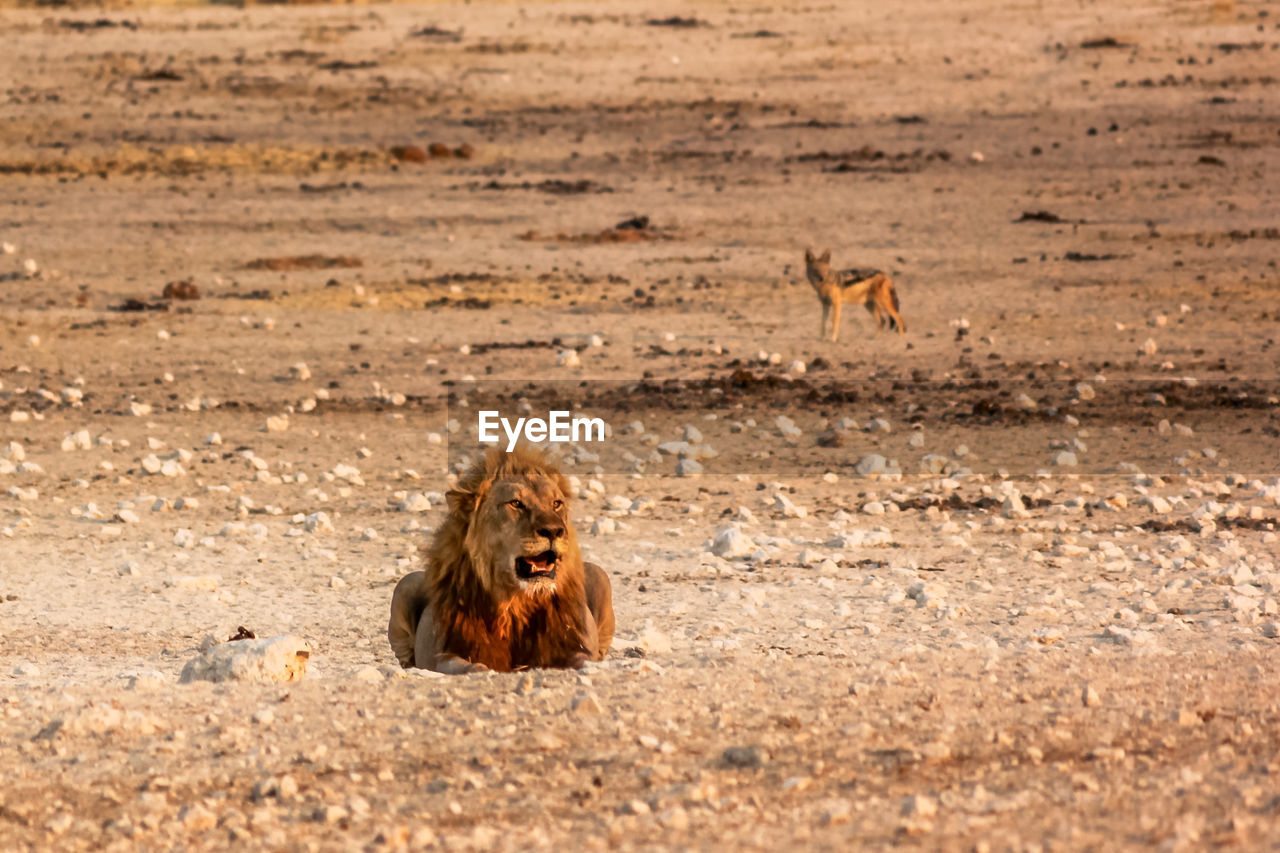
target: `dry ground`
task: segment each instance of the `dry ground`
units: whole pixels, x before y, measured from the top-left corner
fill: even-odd
[[[1268,848],[1280,844],[1280,671],[1277,667],[1280,248],[1280,18],[1265,2],[836,2],[812,5],[616,2],[5,7],[0,22],[0,242],[0,406],[0,849],[415,849],[919,847],[934,849]],[[539,409],[568,402],[609,420],[615,435],[568,466],[583,488],[575,509],[585,549],[612,573],[620,634],[608,661],[581,671],[438,678],[398,672],[383,634],[390,591],[443,511],[402,512],[406,498],[443,491],[480,402],[501,392]],[[819,307],[803,278],[803,247],[832,248],[837,266],[880,266],[897,281],[910,334],[874,339],[863,311],[847,310],[840,344],[817,342]],[[298,633],[317,648],[306,680],[290,685],[177,685],[184,662],[244,625],[262,636]],[[718,453],[691,479],[653,445],[681,439],[692,425]],[[750,553],[717,557],[707,546],[733,524]],[[190,280],[199,300],[162,299],[166,284]]]

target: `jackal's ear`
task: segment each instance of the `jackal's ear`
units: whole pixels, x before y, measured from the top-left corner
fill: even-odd
[[[828,263],[831,257],[831,253],[828,248],[818,260],[823,263]]]
[[[806,247],[804,255],[806,263],[812,263],[815,259],[812,250]]]

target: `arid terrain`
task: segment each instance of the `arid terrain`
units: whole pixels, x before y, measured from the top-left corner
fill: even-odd
[[[1280,12],[1270,2],[926,0],[800,4],[542,0],[333,5],[11,4],[0,7],[0,850],[799,849],[1273,849],[1280,845],[1280,269]],[[385,635],[390,593],[442,517],[449,475],[472,454],[479,409],[517,416],[567,408],[608,422],[606,441],[562,447],[582,549],[611,575],[619,630],[608,659],[580,670],[441,677],[397,668]],[[803,249],[831,248],[835,267],[879,267],[894,278],[908,334],[879,334],[861,306],[846,306],[839,344],[818,341],[820,306],[804,276]],[[260,638],[294,634],[313,648],[301,682],[178,682],[185,665],[245,628]]]

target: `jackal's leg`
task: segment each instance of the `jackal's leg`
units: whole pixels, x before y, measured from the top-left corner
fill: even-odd
[[[821,319],[819,340],[824,342],[827,338],[828,319],[830,312],[830,304],[827,300],[822,300],[822,315]]]
[[[876,326],[874,337],[879,338],[887,321],[878,303],[873,300],[869,300],[865,306],[874,319]]]
[[[836,342],[838,337],[842,303],[838,298],[833,300],[832,305],[832,326],[831,341]]]

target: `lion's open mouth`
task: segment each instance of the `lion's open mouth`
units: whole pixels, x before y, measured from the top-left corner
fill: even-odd
[[[515,568],[517,577],[524,580],[539,579],[554,579],[558,556],[553,550],[547,550],[538,554],[515,558]]]

